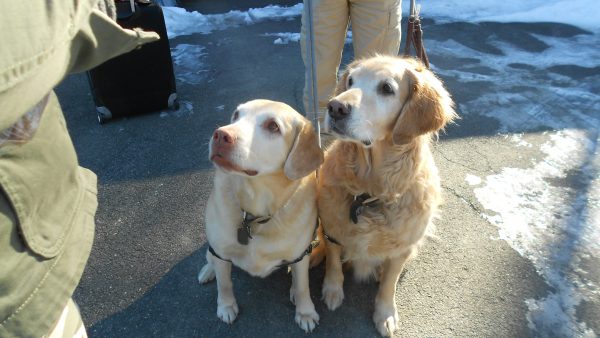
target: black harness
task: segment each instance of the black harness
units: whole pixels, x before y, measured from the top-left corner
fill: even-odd
[[[330,236],[323,230],[323,234],[326,240],[331,243],[341,246],[342,246],[342,244],[334,238]]]
[[[364,193],[360,195],[355,195],[353,201],[350,206],[350,212],[349,216],[353,223],[357,224],[358,220],[358,216],[362,213],[365,207],[374,207],[379,200],[379,198],[370,196],[368,193]]]
[[[368,193],[364,193],[360,195],[355,195],[349,209],[349,217],[354,224],[357,224],[358,220],[358,216],[363,212],[365,207],[373,207],[379,202],[379,198],[370,196]],[[338,245],[342,245],[339,241],[327,234],[323,228],[323,234],[326,240],[334,244]]]
[[[242,224],[238,229],[238,242],[243,245],[246,245],[252,237],[251,234],[251,225],[256,223],[260,224],[264,224],[270,221],[271,217],[269,216],[258,217],[244,211],[244,219],[242,220]],[[284,261],[280,264],[275,267],[278,268],[294,264],[300,262],[306,255],[310,255],[313,249],[319,245],[319,241],[316,237],[316,233],[318,226],[319,222],[317,217],[317,221],[313,233],[313,239],[306,250],[297,258],[291,261]],[[221,260],[229,262],[233,262],[231,260],[223,258],[217,254],[210,244],[209,245],[208,250],[212,255]],[[244,244],[240,240],[240,236],[246,241]]]

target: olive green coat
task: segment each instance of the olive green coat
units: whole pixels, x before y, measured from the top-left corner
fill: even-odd
[[[90,171],[80,167],[58,101],[52,90],[67,74],[88,69],[145,43],[159,38],[155,33],[122,29],[105,14],[97,9],[98,0],[21,0],[5,2],[0,13],[0,167],[0,337],[41,337],[49,331],[74,291],[89,256],[94,234],[94,217],[97,205],[96,190],[96,176]]]

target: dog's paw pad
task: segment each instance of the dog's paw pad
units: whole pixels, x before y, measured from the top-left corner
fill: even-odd
[[[373,319],[375,323],[377,329],[381,336],[386,337],[392,337],[395,331],[398,327],[398,314],[394,311],[393,313],[385,314],[381,313],[375,314]]]
[[[322,291],[322,298],[327,306],[329,310],[333,311],[339,307],[342,303],[344,299],[344,292],[342,286],[335,286],[324,284]]]
[[[215,279],[215,272],[213,267],[211,264],[207,264],[203,266],[198,275],[198,279],[199,283],[204,284],[211,281]]]
[[[315,311],[311,311],[313,312],[305,313],[301,313],[297,312],[295,315],[295,320],[296,322],[300,327],[302,329],[307,333],[312,332],[318,324],[320,318],[317,312]]]
[[[217,311],[217,316],[224,322],[228,324],[231,324],[236,318],[239,311],[237,304],[238,303],[233,303],[232,305],[228,305],[218,306]]]

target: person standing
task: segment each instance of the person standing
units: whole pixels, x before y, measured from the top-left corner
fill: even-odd
[[[315,76],[317,91],[316,95],[319,111],[325,107],[333,93],[337,83],[337,76],[348,29],[351,24],[354,58],[357,59],[376,54],[398,55],[401,36],[401,0],[304,0],[304,9],[302,17],[301,42],[301,49],[306,72],[303,102],[306,113],[313,110],[310,104],[311,97],[310,64],[312,58],[307,49],[307,43],[311,43],[307,25],[311,24],[308,15],[308,6],[312,3],[313,47]]]
[[[69,1],[27,0],[4,2],[0,15],[0,143],[0,337],[85,337],[86,333],[79,311],[71,297],[80,279],[91,250],[94,234],[94,217],[97,206],[97,191],[95,174],[79,165],[61,108],[53,89],[67,74],[87,70],[109,59],[138,47],[147,42],[158,40],[157,33],[123,29],[114,22],[114,0],[73,0]]]

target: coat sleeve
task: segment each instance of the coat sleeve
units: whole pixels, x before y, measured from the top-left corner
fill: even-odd
[[[94,67],[111,58],[127,52],[144,44],[159,39],[158,34],[137,29],[131,30],[122,28],[100,9],[107,10],[109,1],[105,0],[100,1],[104,6],[98,6],[99,0],[52,1],[48,0],[29,0],[25,1],[9,1],[0,12],[0,21],[2,25],[0,32],[0,95],[0,131],[10,128],[25,114],[34,107],[69,73],[84,71]]]

